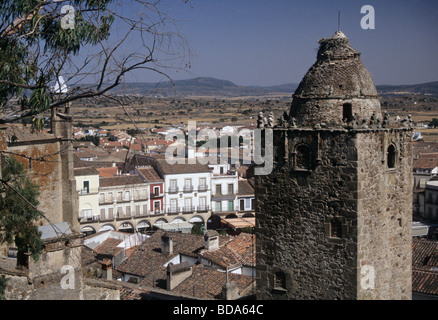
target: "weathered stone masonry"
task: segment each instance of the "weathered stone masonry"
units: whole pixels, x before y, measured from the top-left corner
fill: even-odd
[[[407,119],[401,123],[391,122],[386,114],[383,120],[374,85],[367,71],[360,62],[358,53],[350,47],[348,39],[338,31],[332,38],[321,40],[317,61],[304,78],[294,95],[290,113],[286,114],[267,130],[273,130],[274,142],[274,169],[272,174],[256,176],[257,218],[257,296],[261,299],[411,299],[411,286],[412,130]],[[362,274],[371,270],[372,274]]]
[[[409,144],[411,133],[410,129],[348,130],[320,130],[280,129],[274,131],[274,137],[288,146],[285,160],[280,152],[275,170],[269,176],[257,176],[257,263],[257,284],[261,298],[332,299],[387,298],[398,296],[402,298],[410,298],[410,198],[411,185]],[[400,140],[400,148],[406,143],[397,168],[387,169],[385,146],[395,139]],[[294,147],[304,142],[312,146],[310,168],[297,168],[294,163]],[[375,271],[375,290],[360,290],[360,270],[363,265],[371,265]],[[276,274],[281,277],[282,272],[286,279],[285,288],[276,279]],[[340,228],[335,235],[333,218],[339,221]]]

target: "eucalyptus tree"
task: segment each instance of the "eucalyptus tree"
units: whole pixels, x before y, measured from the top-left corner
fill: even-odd
[[[0,113],[0,124],[31,116],[35,116],[51,108],[84,98],[98,98],[108,94],[110,90],[121,84],[129,73],[141,71],[157,73],[170,80],[169,68],[187,69],[190,65],[190,51],[186,41],[179,31],[175,20],[163,11],[163,1],[124,0],[123,1],[109,0],[5,0],[0,3]],[[18,110],[4,109],[13,102],[18,106]],[[57,83],[62,76],[64,83]],[[189,0],[180,0],[185,3]]]
[[[169,68],[186,69],[189,65],[190,51],[184,38],[178,31],[176,21],[165,13],[163,1],[122,0],[1,0],[0,5],[0,125],[30,117],[34,120],[47,110],[86,98],[98,99],[107,96],[110,91],[122,83],[128,74],[139,71],[156,73],[169,80]],[[0,150],[2,155],[0,185],[0,242],[15,242],[20,252],[29,252],[37,260],[43,248],[34,222],[39,220],[44,214],[38,211],[38,186],[33,185],[20,165],[8,151]],[[41,127],[41,121],[33,121],[36,127]]]

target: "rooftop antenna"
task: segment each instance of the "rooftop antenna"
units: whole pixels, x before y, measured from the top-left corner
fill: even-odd
[[[340,11],[338,11],[338,28],[337,30],[339,33],[340,29],[340,14],[341,16]]]

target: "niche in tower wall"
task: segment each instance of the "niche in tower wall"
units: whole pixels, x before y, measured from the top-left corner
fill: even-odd
[[[315,132],[311,133],[299,134],[297,135],[291,134],[292,138],[290,142],[290,148],[289,150],[292,163],[293,170],[299,172],[310,172],[315,168],[319,161],[318,151],[319,139],[319,135],[315,136]]]
[[[353,117],[352,104],[350,103],[344,103],[343,106],[343,118],[342,118],[345,122],[349,122],[353,121]]]
[[[274,267],[271,274],[271,283],[272,285],[271,289],[271,293],[277,296],[282,296],[286,294],[292,290],[292,279],[290,273],[286,270],[282,268]]]
[[[397,152],[396,151],[396,146],[395,148],[394,144],[390,144],[387,149],[387,167],[390,169],[394,169],[396,166],[396,156]]]
[[[326,221],[324,225],[325,235],[327,239],[331,242],[339,243],[341,240],[346,237],[348,231],[347,228],[347,221],[345,217],[341,216],[333,216],[331,217],[327,217]]]
[[[304,169],[308,170],[311,169],[311,151],[310,147],[304,144],[301,144],[296,147],[295,152],[295,168],[298,169]]]

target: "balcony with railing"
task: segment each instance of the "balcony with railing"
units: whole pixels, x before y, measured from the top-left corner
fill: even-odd
[[[177,187],[169,187],[168,192],[170,194],[174,194],[179,192],[179,188]]]
[[[151,214],[149,215],[157,216],[161,216],[165,214],[165,211],[160,209],[155,209],[149,213]]]
[[[167,215],[178,215],[180,211],[181,213],[180,207],[169,207],[171,208],[167,208],[165,211]]]
[[[191,213],[196,212],[196,210],[195,206],[183,206],[182,209],[182,213]]]
[[[183,192],[186,193],[194,192],[192,191],[194,190],[193,186],[184,186],[183,188]]]
[[[151,193],[150,196],[151,199],[163,197],[164,195],[164,194],[159,192],[157,193],[156,191],[155,193]]]
[[[80,217],[78,219],[80,223],[85,223],[98,222],[100,217],[97,215],[92,215],[94,216]]]
[[[208,191],[208,186],[206,185],[199,185],[198,188],[198,192],[204,192]]]
[[[210,209],[209,205],[200,205],[198,206],[196,211],[199,212],[206,212],[210,210]]]
[[[112,204],[114,203],[114,198],[101,198],[103,197],[99,198],[99,205]]]

